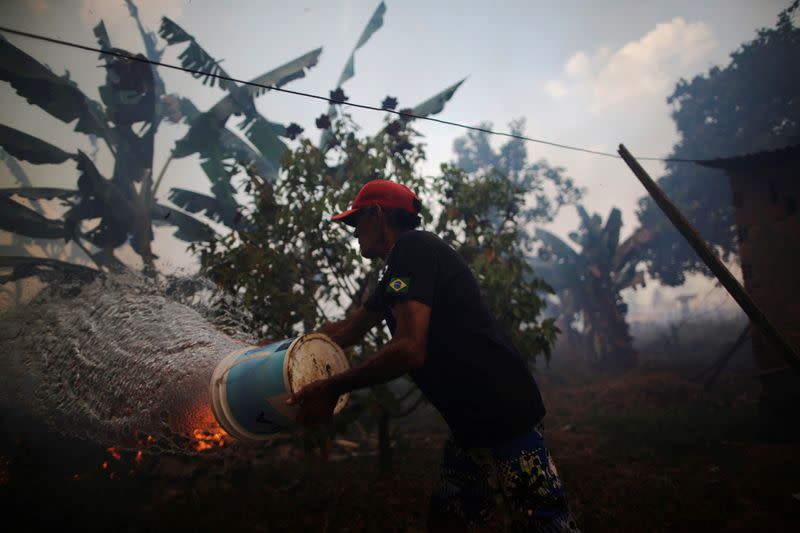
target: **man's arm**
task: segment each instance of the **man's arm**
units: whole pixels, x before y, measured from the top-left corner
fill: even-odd
[[[382,313],[371,310],[361,305],[351,316],[339,321],[325,324],[316,331],[327,335],[342,348],[347,348],[362,339],[368,330],[380,323],[383,317]]]
[[[360,365],[327,379],[315,381],[293,395],[287,402],[291,405],[299,404],[301,408],[296,419],[303,424],[310,425],[328,422],[332,418],[333,409],[340,395],[358,389],[384,383],[401,376],[423,365],[427,354],[427,337],[430,318],[430,307],[414,300],[408,300],[394,304],[393,311],[397,325],[393,338],[374,356]]]

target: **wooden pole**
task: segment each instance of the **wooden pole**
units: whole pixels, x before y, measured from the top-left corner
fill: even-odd
[[[620,144],[618,152],[661,209],[694,249],[700,257],[748,316],[752,323],[756,325],[769,342],[795,371],[800,375],[800,357],[789,344],[777,329],[772,325],[764,314],[739,283],[682,214],[624,146]]]

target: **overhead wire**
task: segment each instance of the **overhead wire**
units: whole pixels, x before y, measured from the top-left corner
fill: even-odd
[[[335,99],[319,95],[239,79],[223,75],[152,60],[140,55],[136,56],[111,50],[105,50],[95,47],[37,34],[0,26],[0,31],[86,51],[114,56],[129,60],[138,61],[152,65],[190,73],[197,77],[209,77],[268,90],[280,92],[325,101],[331,104],[344,105],[356,108],[394,114],[401,117],[428,121],[493,135],[537,143],[563,149],[618,159],[622,159],[619,154],[584,148],[525,136],[513,133],[497,131],[490,129],[427,116],[415,115],[406,111],[390,109]],[[697,159],[646,157],[636,157],[641,161],[676,162],[695,163],[705,161]]]

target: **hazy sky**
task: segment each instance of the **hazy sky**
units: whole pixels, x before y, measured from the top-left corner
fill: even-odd
[[[637,156],[666,156],[678,138],[666,100],[680,77],[692,77],[715,65],[727,65],[729,53],[755,36],[757,28],[772,25],[789,0],[639,1],[450,1],[388,0],[383,26],[355,56],[356,76],[343,86],[352,102],[376,105],[387,95],[397,96],[401,107],[413,106],[464,77],[468,78],[438,118],[474,125],[487,120],[503,131],[511,119],[525,118],[529,137],[613,152],[622,142]],[[317,47],[324,47],[319,64],[303,79],[291,83],[287,88],[324,95],[333,89],[350,52],[379,1],[262,1],[138,0],[144,25],[156,32],[162,14],[172,18],[194,36],[232,76],[247,80]],[[93,45],[92,27],[104,19],[114,46],[141,52],[141,40],[122,0],[3,0],[0,9],[2,25]],[[530,160],[545,158],[550,164],[561,166],[587,191],[586,207],[605,216],[614,205],[623,211],[623,238],[634,229],[636,200],[646,193],[622,161],[528,143]],[[39,136],[66,149],[90,149],[85,137],[23,102],[6,83],[0,86],[2,123]],[[6,38],[59,73],[66,69],[89,95],[99,100],[96,89],[105,76],[96,55],[6,34]],[[272,92],[257,99],[258,109],[271,120],[299,123],[313,140],[319,138],[313,120],[326,110],[326,103]],[[423,170],[433,174],[441,163],[452,159],[452,141],[466,132],[446,125],[419,122],[414,126],[425,135],[429,159]],[[207,88],[184,73],[162,72],[168,91],[190,96],[201,109],[206,109],[224,95],[218,88]],[[172,185],[208,192],[209,186],[195,158],[187,158],[169,167],[161,198]],[[76,174],[69,166],[49,167],[24,165],[36,184],[74,185]],[[155,250],[172,265],[184,266],[192,263],[182,252],[184,246],[159,230]],[[186,126],[164,125],[159,132],[155,172],[159,171],[175,139],[185,134]],[[382,114],[352,109],[352,114],[368,133],[381,125]],[[569,209],[549,228],[563,236],[578,225],[574,210]],[[183,45],[169,48],[162,61],[175,63]],[[660,163],[643,164],[655,179],[664,171]],[[7,170],[0,166],[0,185],[9,186],[12,182]],[[110,161],[101,154],[101,169],[110,174]]]

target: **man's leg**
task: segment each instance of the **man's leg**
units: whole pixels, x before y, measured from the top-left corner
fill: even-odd
[[[432,532],[463,532],[486,524],[493,512],[494,504],[492,491],[486,482],[484,473],[468,452],[460,448],[451,436],[444,446],[439,480],[432,493],[428,518],[428,530]]]
[[[498,485],[502,494],[502,499],[497,503],[504,508],[501,514],[509,517],[515,530],[546,532],[550,533],[575,532],[579,531],[569,509],[562,484],[552,459],[544,444],[541,425],[534,430],[510,441],[494,447],[489,458],[481,460],[484,470],[496,480],[493,484]]]

